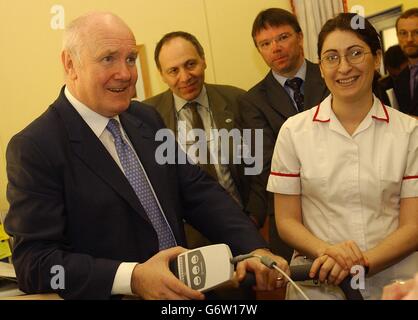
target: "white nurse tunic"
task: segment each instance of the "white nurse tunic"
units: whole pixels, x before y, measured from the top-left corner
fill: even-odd
[[[303,223],[315,236],[331,244],[337,243],[347,240],[354,240],[363,251],[373,248],[398,227],[400,198],[418,197],[418,120],[382,104],[375,96],[371,110],[358,127],[352,136],[347,133],[333,112],[331,106],[331,95],[318,106],[289,118],[282,127],[277,138],[267,190],[274,193],[294,195],[301,195]],[[361,292],[365,298],[380,298],[383,286],[396,279],[412,277],[418,270],[418,254],[415,252],[400,262],[371,277],[366,279],[366,289]]]

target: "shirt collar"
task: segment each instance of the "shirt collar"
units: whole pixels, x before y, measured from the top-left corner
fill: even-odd
[[[84,104],[75,98],[70,92],[66,86],[64,91],[65,95],[69,101],[94,133],[98,137],[100,137],[109,122],[109,118],[103,116],[95,112]],[[113,117],[119,122],[119,116]]]
[[[307,64],[305,58],[302,65],[299,69],[293,78],[297,77],[302,79],[304,82],[306,77]],[[285,86],[285,82],[290,78],[285,77],[280,75],[274,71],[272,71],[273,75],[275,78],[280,84],[283,88]]]
[[[209,104],[207,95],[207,91],[205,86],[204,84],[200,93],[197,98],[193,99],[192,101],[188,101],[180,97],[173,93],[175,107],[177,112],[181,112],[180,111],[187,103],[192,102],[196,102],[208,109],[209,109]]]
[[[409,64],[409,66],[410,70],[418,68],[418,63],[414,64]]]
[[[314,115],[312,120],[318,122],[330,122],[331,117],[331,113],[335,117],[331,107],[332,95],[329,95],[326,99],[321,102],[315,109]],[[379,121],[383,121],[389,123],[389,114],[386,107],[377,97],[373,95],[373,104],[371,109],[368,115],[373,119]]]

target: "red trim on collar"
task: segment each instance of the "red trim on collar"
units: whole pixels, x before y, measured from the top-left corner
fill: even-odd
[[[384,111],[384,112],[386,116],[386,118],[381,118],[374,116],[371,117],[374,119],[384,121],[388,123],[389,123],[389,115],[385,106],[381,100],[380,101],[380,102]]]
[[[403,177],[403,180],[405,180],[418,179],[418,176],[407,176]]]
[[[300,177],[300,174],[288,174],[276,172],[274,172],[272,170],[271,175],[275,176],[288,177]]]
[[[313,118],[313,121],[321,122],[323,123],[330,122],[330,119],[326,120],[323,120],[317,119],[317,116],[319,112],[320,108],[320,103],[317,107],[317,109]]]

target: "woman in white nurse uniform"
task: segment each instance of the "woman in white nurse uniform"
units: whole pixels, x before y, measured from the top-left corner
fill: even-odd
[[[351,13],[344,13],[328,21],[323,27],[319,36],[318,45],[321,73],[331,93],[320,105],[290,118],[282,127],[278,136],[273,157],[271,173],[267,189],[275,194],[275,212],[278,231],[283,239],[296,250],[290,265],[305,263],[305,256],[312,261],[311,276],[318,274],[322,283],[318,286],[303,285],[304,292],[313,299],[340,299],[345,298],[336,285],[352,272],[359,270],[358,266],[366,266],[367,277],[357,277],[355,284],[360,287],[364,298],[377,299],[381,297],[383,287],[395,280],[411,278],[418,270],[418,168],[418,120],[384,105],[371,93],[374,70],[379,67],[381,59],[381,47],[379,35],[368,21]],[[292,287],[288,287],[288,298],[299,298],[298,294]]]

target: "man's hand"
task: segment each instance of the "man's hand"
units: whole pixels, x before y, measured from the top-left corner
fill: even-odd
[[[254,258],[247,259],[238,263],[236,270],[236,276],[238,281],[242,281],[245,277],[247,271],[254,273],[256,278],[256,285],[253,290],[262,291],[270,291],[284,286],[287,282],[286,278],[280,273],[274,269],[270,269],[261,263],[259,258],[253,257]],[[267,256],[274,260],[279,268],[285,272],[286,274],[290,275],[290,270],[287,261],[281,257],[273,254],[269,251],[264,249],[258,249],[254,251],[253,250],[252,254],[263,256]]]
[[[193,299],[200,300],[204,299],[204,295],[198,291],[191,289],[173,275],[169,268],[169,262],[174,259],[180,254],[188,250],[179,246],[161,251],[142,264],[137,264],[132,272],[131,283],[132,292],[144,299],[168,299],[172,300],[185,299]]]

